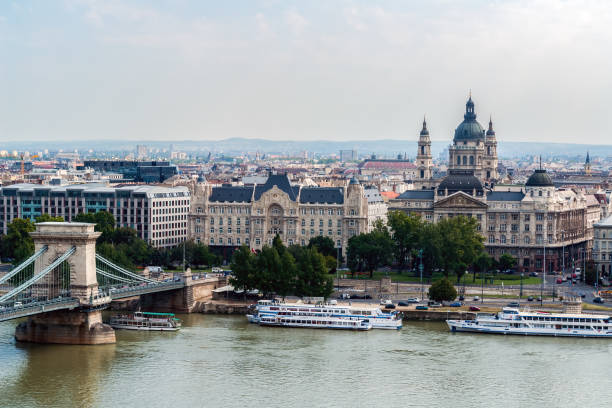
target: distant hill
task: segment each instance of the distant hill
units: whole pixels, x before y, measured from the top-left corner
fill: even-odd
[[[0,149],[37,151],[42,149],[72,151],[76,149],[80,152],[85,152],[91,149],[95,151],[134,151],[136,144],[143,144],[153,148],[169,148],[172,144],[175,150],[212,152],[232,155],[247,152],[254,152],[284,154],[296,154],[303,151],[324,155],[337,154],[343,149],[356,149],[359,155],[366,155],[375,154],[379,157],[393,158],[400,154],[406,154],[410,159],[416,156],[417,140],[399,140],[391,139],[369,140],[339,141],[320,140],[310,141],[296,141],[288,140],[278,141],[263,139],[231,138],[217,141],[194,141],[190,140],[180,141],[173,140],[163,141],[128,141],[124,140],[68,141],[0,142]],[[519,157],[530,155],[541,155],[545,158],[564,157],[584,157],[589,150],[593,157],[605,157],[612,156],[612,145],[567,144],[557,143],[522,142],[502,142],[498,142],[498,153],[501,158]],[[432,153],[436,158],[447,149],[451,140],[446,142],[438,141],[432,142]]]

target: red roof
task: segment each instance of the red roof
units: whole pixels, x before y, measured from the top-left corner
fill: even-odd
[[[400,194],[393,191],[384,191],[380,193],[383,197],[390,200],[393,199],[397,198]]]

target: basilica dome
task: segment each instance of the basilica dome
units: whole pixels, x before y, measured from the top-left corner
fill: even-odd
[[[477,141],[486,139],[484,130],[478,121],[476,121],[476,115],[474,111],[474,104],[470,95],[470,97],[466,104],[466,112],[464,116],[464,121],[455,129],[454,142],[465,141]]]

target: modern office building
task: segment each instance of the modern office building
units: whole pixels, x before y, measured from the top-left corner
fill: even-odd
[[[99,172],[108,173],[118,173],[123,175],[121,182],[129,181],[145,183],[161,183],[167,179],[178,174],[178,170],[176,166],[166,161],[140,161],[118,160],[85,160],[82,168],[88,168],[93,169]]]
[[[6,235],[8,225],[14,218],[28,218],[33,220],[42,214],[61,217],[70,222],[78,213],[89,213],[105,210],[114,215],[117,227],[129,227],[135,229],[139,237],[157,247],[177,246],[187,238],[187,225],[191,198],[188,187],[167,187],[143,185],[133,185],[121,187],[111,187],[101,184],[81,184],[65,186],[56,186],[29,184],[16,184],[0,188],[0,231]]]

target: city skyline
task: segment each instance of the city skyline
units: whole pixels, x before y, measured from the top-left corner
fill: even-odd
[[[209,141],[236,137],[278,140],[358,140],[415,138],[425,114],[433,141],[448,140],[459,123],[464,105],[471,88],[479,121],[484,127],[491,114],[500,141],[584,142],[607,145],[612,125],[605,108],[611,101],[609,71],[612,59],[605,47],[612,34],[606,24],[612,10],[605,2],[585,1],[433,2],[408,4],[394,1],[290,2],[261,1],[220,4],[193,2],[142,2],[71,0],[62,2],[25,2],[0,4],[0,50],[9,63],[2,64],[0,85],[8,97],[0,101],[0,141],[109,139]]]

